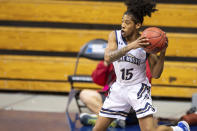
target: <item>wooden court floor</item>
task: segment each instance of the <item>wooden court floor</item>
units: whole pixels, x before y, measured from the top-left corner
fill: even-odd
[[[4,110],[3,110],[0,110],[0,131],[69,131],[69,129],[68,125],[66,121],[65,113],[44,112],[40,112],[22,111]]]
[[[91,131],[92,129],[92,127],[85,127],[80,124],[79,120],[75,121],[71,124],[67,124],[69,123],[65,113],[44,112],[26,111],[5,110],[0,110],[0,131]],[[128,130],[136,131],[140,131],[140,129],[138,125],[132,125],[134,126],[129,126],[123,129],[117,128],[113,128],[107,130],[109,131],[130,131]],[[191,131],[197,131],[197,126],[192,126],[191,129]],[[77,114],[70,114],[71,119],[73,120],[75,120],[75,115]]]

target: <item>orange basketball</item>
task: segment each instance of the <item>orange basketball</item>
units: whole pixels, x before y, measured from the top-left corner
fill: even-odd
[[[167,41],[167,38],[165,32],[160,29],[161,28],[154,27],[150,27],[146,29],[142,32],[142,36],[144,36],[149,39],[149,43],[151,44],[144,48],[144,50],[148,53],[157,53],[161,51],[166,45]]]

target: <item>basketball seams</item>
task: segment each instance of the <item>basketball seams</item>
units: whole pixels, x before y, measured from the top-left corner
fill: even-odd
[[[153,39],[152,40],[152,41],[154,44],[151,43],[151,40],[149,41],[151,44],[151,45],[146,47],[145,50],[150,53],[158,53],[156,52],[152,52],[155,50],[153,49],[157,50],[156,48],[158,48],[159,51],[164,47],[166,42],[165,41],[165,37],[166,39],[165,33],[160,29],[156,27],[151,27],[147,29],[142,32],[142,35],[150,39]],[[159,41],[156,40],[158,39]],[[152,37],[153,36],[155,37]]]
[[[152,46],[155,47],[151,49],[155,49],[154,48],[159,46],[157,46],[158,44],[159,43],[163,44],[165,42],[161,43],[161,41],[162,41],[164,37],[161,37],[160,41],[159,41]],[[160,51],[162,49],[159,45]]]
[[[156,47],[158,43],[160,43],[163,38],[163,36],[162,38],[161,35],[161,33],[159,33],[159,34],[161,38],[158,42],[152,45],[151,48],[147,48],[150,49],[152,49]],[[159,38],[157,37],[150,37],[153,38]],[[157,31],[152,31],[152,32],[156,32]],[[158,33],[158,32],[157,32],[157,33]]]
[[[166,46],[166,42],[167,38],[166,39],[166,35],[163,31],[163,37],[162,38],[164,39],[161,39],[165,41],[162,42],[161,49],[165,47]]]
[[[165,44],[165,41],[161,43],[160,50],[161,50],[164,46],[163,45]],[[165,36],[162,37],[162,40],[166,38]],[[164,34],[163,34],[164,35]]]
[[[156,31],[151,30],[147,30],[147,32],[154,32],[158,34],[159,34],[159,36],[151,37],[149,38],[156,38],[161,37],[161,33]]]

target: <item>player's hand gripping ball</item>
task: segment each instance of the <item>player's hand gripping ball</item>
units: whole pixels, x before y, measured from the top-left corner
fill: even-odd
[[[147,46],[143,49],[148,53],[154,53],[154,54],[159,52],[164,48],[167,46],[168,42],[168,40],[166,36],[166,33],[159,28],[155,27],[150,27],[146,29],[142,32],[142,36],[143,36],[149,39],[149,41],[147,41],[151,44]]]

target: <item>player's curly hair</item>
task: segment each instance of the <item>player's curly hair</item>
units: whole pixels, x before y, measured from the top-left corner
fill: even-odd
[[[156,7],[156,3],[155,0],[125,0],[125,5],[127,6],[127,10],[124,14],[132,15],[134,18],[134,22],[136,23],[140,23],[142,24],[144,20],[144,16],[148,16],[151,17],[151,13],[157,11]]]

